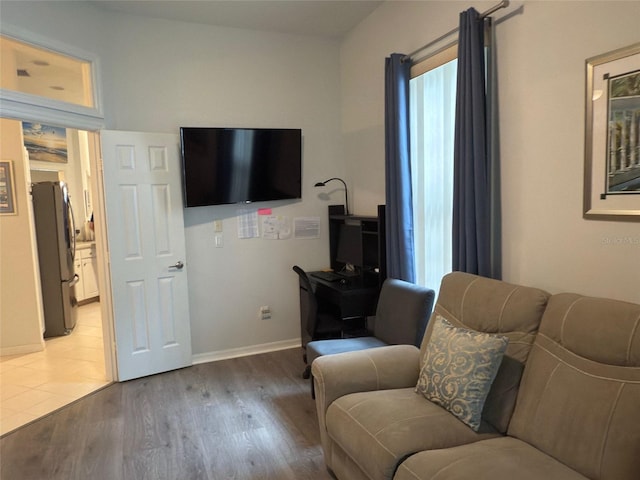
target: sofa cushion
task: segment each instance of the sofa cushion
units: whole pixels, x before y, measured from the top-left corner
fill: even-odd
[[[491,438],[501,435],[490,425],[483,421],[478,433],[472,430],[443,408],[427,400],[411,388],[375,391],[349,394],[339,398],[330,405],[326,414],[326,422],[328,435],[353,461],[372,480],[390,479],[399,463],[409,455],[427,449],[436,449],[473,442],[486,438]]]
[[[306,347],[307,363],[310,364],[317,358],[323,356],[380,347],[387,346],[387,343],[373,336],[365,336],[361,337],[317,340],[309,342]]]
[[[619,301],[563,293],[552,297],[546,310],[524,374],[515,412],[509,428],[509,434],[523,440],[593,480],[637,480],[640,470],[640,305]]]
[[[481,421],[481,415],[486,398],[501,362],[508,343],[508,338],[500,335],[482,333],[467,329],[454,327],[442,317],[437,314],[430,339],[426,349],[424,362],[416,388],[416,392],[420,393],[427,399],[445,408],[467,425],[477,431]]]
[[[502,433],[506,432],[515,404],[523,369],[549,297],[548,293],[536,288],[521,286],[460,272],[453,272],[443,278],[432,319],[437,315],[445,317],[452,325],[487,333],[496,333],[508,337],[509,343],[503,360],[486,400],[482,417]],[[431,334],[434,321],[430,321],[420,349],[423,356]]]
[[[463,479],[488,480],[587,480],[587,478],[572,470],[556,460],[522,441],[507,436],[447,449],[421,452],[410,457],[400,465],[393,480],[459,480]]]

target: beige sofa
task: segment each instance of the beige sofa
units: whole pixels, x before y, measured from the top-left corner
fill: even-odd
[[[541,290],[455,272],[444,277],[432,318],[443,316],[454,326],[507,336],[510,342],[485,403],[478,432],[444,409],[414,391],[434,325],[431,320],[420,349],[410,346],[393,346],[321,357],[312,364],[321,437],[326,465],[339,480],[462,480],[542,479],[547,480],[640,480],[640,305],[571,294],[550,295]]]

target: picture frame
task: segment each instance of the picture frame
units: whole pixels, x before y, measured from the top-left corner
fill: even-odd
[[[22,123],[23,129],[24,144],[29,154],[30,161],[35,161],[57,163],[68,163],[68,151],[66,133],[67,128],[26,121]]]
[[[13,166],[13,161],[0,161],[0,215],[17,215],[15,193],[15,188]]]
[[[640,221],[640,42],[586,60],[585,138],[584,191],[584,206],[583,217],[587,219],[626,221]]]

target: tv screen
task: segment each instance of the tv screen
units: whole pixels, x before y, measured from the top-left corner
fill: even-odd
[[[300,129],[207,128],[197,127],[183,127],[180,129],[185,207],[190,207],[301,198],[301,177],[302,133]]]

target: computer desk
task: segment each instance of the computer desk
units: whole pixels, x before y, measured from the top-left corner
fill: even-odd
[[[315,294],[319,304],[324,303],[339,308],[341,319],[345,320],[353,318],[362,318],[375,315],[379,292],[378,279],[359,276],[347,278],[346,282],[336,281],[330,282],[313,276],[313,272],[309,272],[309,278],[315,289]]]

